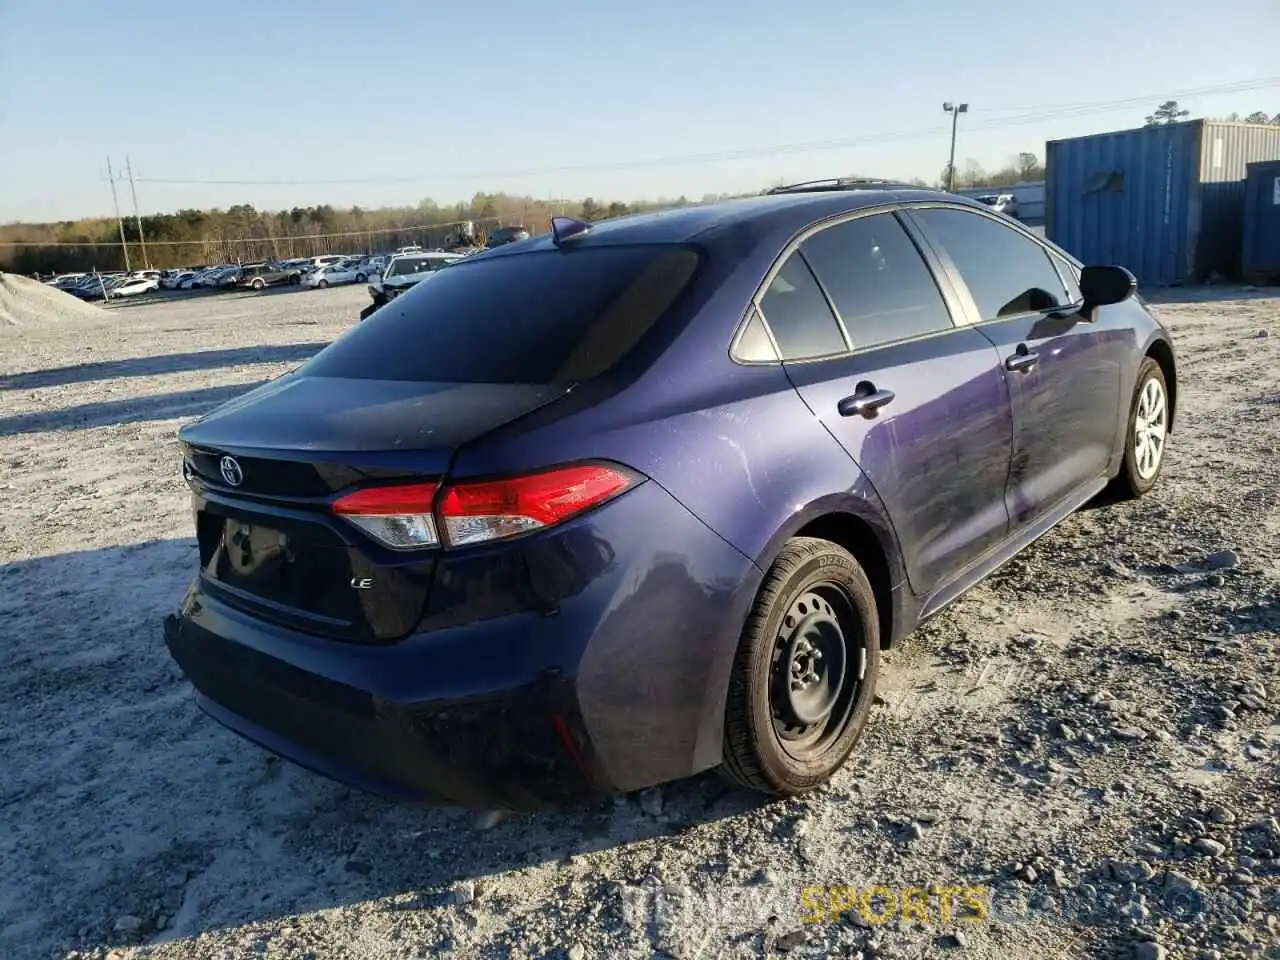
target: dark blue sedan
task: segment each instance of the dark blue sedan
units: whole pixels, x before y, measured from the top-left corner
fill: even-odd
[[[164,636],[205,711],[240,734],[311,769],[375,792],[441,804],[522,809],[576,803],[717,768],[738,784],[789,796],[820,786],[842,766],[866,724],[884,651],[1108,486],[1122,498],[1144,495],[1159,479],[1178,394],[1170,337],[1137,297],[1132,275],[1117,266],[1085,266],[1013,221],[960,197],[883,182],[831,181],[780,189],[761,197],[589,224],[557,219],[552,232],[460,261],[378,311],[297,370],[219,408],[180,432],[199,541],[200,570]]]

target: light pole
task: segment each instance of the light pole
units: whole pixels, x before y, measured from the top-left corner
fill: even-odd
[[[952,115],[952,125],[950,151],[950,157],[947,169],[947,192],[953,192],[954,188],[955,174],[954,165],[958,118],[959,114],[968,112],[968,103],[954,104],[946,101],[943,105],[944,111]]]

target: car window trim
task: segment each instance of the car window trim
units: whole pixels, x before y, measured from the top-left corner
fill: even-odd
[[[853,356],[899,344],[913,342],[951,333],[969,324],[960,321],[960,317],[965,315],[966,305],[956,290],[941,258],[937,257],[931,247],[921,242],[919,228],[902,217],[904,206],[903,201],[894,201],[843,212],[811,224],[793,236],[773,262],[750,300],[730,342],[729,355],[734,363],[745,366],[758,366],[821,362]],[[845,323],[821,279],[805,257],[801,256],[824,296],[846,343],[845,351],[806,358],[788,359],[784,357],[762,306],[763,295],[792,254],[799,252],[803,243],[816,234],[851,221],[875,215],[889,215],[896,218],[917,250],[934,281],[951,323],[951,327],[867,346],[853,346]],[[736,350],[750,322],[753,311],[757,310],[778,359],[772,361],[746,360],[739,357]]]
[[[1029,311],[983,319],[966,282],[944,246],[930,234],[923,222],[912,216],[914,210],[937,209],[954,210],[987,219],[1035,244],[1045,256],[1067,295],[1071,295],[1073,287],[1078,289],[1078,277],[1075,283],[1068,283],[1057,261],[1062,260],[1077,270],[1081,267],[1076,260],[1027,229],[1020,223],[981,207],[935,200],[906,203],[899,212],[910,221],[914,229],[928,245],[947,274],[959,300],[964,304],[965,326],[979,326],[1044,315],[1079,306],[1079,301],[1049,310]]]

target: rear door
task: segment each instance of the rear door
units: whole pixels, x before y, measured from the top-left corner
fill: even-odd
[[[1080,299],[1073,270],[1034,238],[1001,218],[966,209],[939,207],[912,210],[911,217],[926,232],[930,244],[945,261],[976,328],[996,346],[1004,365],[1013,406],[1014,446],[1007,495],[1010,516],[1015,528],[1032,523],[1107,473],[1116,440],[1121,359],[1125,341],[1124,332],[1109,322],[1105,311],[1097,311],[1095,322],[1083,318],[1074,306]]]
[[[904,226],[893,213],[882,212],[847,220],[812,234],[788,257],[758,302],[791,379],[806,404],[868,476],[890,513],[915,591],[925,596],[953,577],[1007,534],[1008,521],[1003,498],[1012,434],[1008,392],[992,343],[971,328],[954,325],[947,294]]]

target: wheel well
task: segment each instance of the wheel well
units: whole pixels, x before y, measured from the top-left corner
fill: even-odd
[[[1156,340],[1149,348],[1146,355],[1156,361],[1161,369],[1166,383],[1169,400],[1169,422],[1171,426],[1176,423],[1177,403],[1177,395],[1176,372],[1171,348],[1167,342],[1162,340]]]
[[[815,518],[794,535],[828,540],[846,549],[856,558],[866,574],[875,595],[879,621],[881,646],[887,649],[893,644],[893,604],[891,576],[887,558],[878,538],[871,527],[858,517],[844,513],[834,513]]]

